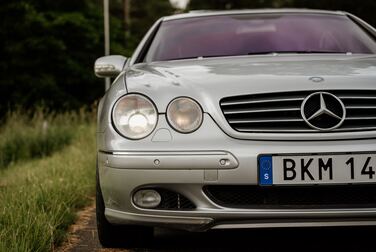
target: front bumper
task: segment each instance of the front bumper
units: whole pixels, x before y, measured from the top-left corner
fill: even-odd
[[[238,209],[222,207],[211,201],[203,191],[203,186],[210,185],[258,185],[257,157],[261,154],[278,154],[287,153],[312,154],[317,153],[376,152],[376,141],[372,139],[368,140],[334,141],[285,141],[281,142],[273,141],[246,141],[231,138],[221,131],[209,115],[205,115],[204,122],[200,130],[188,135],[180,134],[171,130],[162,115],[155,134],[141,141],[129,141],[122,138],[110,127],[104,132],[98,134],[98,145],[100,150],[98,156],[100,182],[106,207],[106,216],[111,223],[118,224],[134,224],[159,226],[198,231],[219,228],[285,227],[300,226],[340,226],[363,225],[376,225],[376,208],[306,209]],[[158,210],[142,209],[134,205],[132,201],[132,195],[137,189],[150,187],[158,187],[182,194],[194,203],[197,209],[189,211]]]
[[[214,229],[270,228],[301,227],[313,227],[368,226],[376,226],[374,210],[370,209],[365,211],[355,211],[351,215],[351,211],[331,211],[332,218],[319,215],[316,218],[312,217],[313,212],[290,212],[289,217],[281,218],[280,215],[285,215],[288,213],[279,213],[279,218],[258,218],[261,216],[270,215],[271,213],[267,211],[257,213],[241,212],[233,212],[227,211],[225,215],[218,212],[197,212],[197,215],[209,215],[213,217],[180,216],[175,213],[167,214],[158,214],[154,213],[146,214],[140,214],[120,211],[106,208],[106,217],[110,222],[115,224],[155,226],[199,232]],[[301,215],[305,216],[309,215],[309,218],[297,218]],[[343,216],[341,219],[339,216]]]

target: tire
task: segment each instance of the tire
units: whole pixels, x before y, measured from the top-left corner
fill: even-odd
[[[99,181],[98,169],[97,168],[96,181],[96,213],[97,225],[98,237],[101,244],[104,248],[148,248],[151,244],[153,237],[153,227],[136,226],[128,225],[113,225],[106,220],[105,213],[105,207]]]

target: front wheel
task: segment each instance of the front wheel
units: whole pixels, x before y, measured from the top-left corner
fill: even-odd
[[[106,220],[105,213],[105,207],[103,198],[99,182],[98,170],[97,169],[96,182],[96,213],[97,225],[98,237],[100,242],[103,247],[108,248],[145,248],[149,247],[153,237],[153,228],[151,227],[138,226],[124,225],[113,225]]]

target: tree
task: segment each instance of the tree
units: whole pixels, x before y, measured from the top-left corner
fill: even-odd
[[[103,31],[102,0],[53,0],[5,0],[0,2],[0,14],[2,18],[0,25],[0,54],[2,59],[0,63],[0,117],[9,109],[17,107],[32,109],[36,106],[42,105],[52,110],[67,110],[89,105],[103,94],[104,89],[103,82],[95,77],[93,73],[93,64],[95,59],[103,55]],[[132,22],[130,42],[125,49],[122,10],[122,0],[112,0],[111,5],[111,53],[129,56],[137,43],[153,21],[161,15],[169,14],[173,11],[167,0],[154,0],[132,1]]]
[[[293,0],[283,4],[288,7],[307,8],[320,9],[333,10],[337,10],[346,11],[356,15],[368,22],[372,25],[376,26],[376,16],[374,15],[374,11],[376,8],[376,1],[372,0],[362,0],[358,1],[348,0],[322,0],[318,1],[304,0]]]
[[[130,16],[129,21],[130,25],[129,36],[125,39],[127,39],[127,49],[132,52],[136,46],[156,20],[163,16],[171,15],[175,10],[172,6],[169,0],[141,0],[143,1],[135,0],[127,0],[130,1]]]
[[[19,106],[29,109],[36,105],[43,104],[50,108],[68,109],[79,106],[93,100],[99,93],[92,90],[100,91],[96,87],[97,83],[91,71],[94,58],[100,55],[102,33],[96,29],[100,24],[100,13],[94,10],[89,2],[77,1],[70,5],[64,5],[63,1],[55,1],[51,4],[46,1],[36,1],[14,0],[0,3],[0,14],[2,18],[0,30],[0,54],[3,58],[0,65],[0,84],[1,114],[10,107]]]

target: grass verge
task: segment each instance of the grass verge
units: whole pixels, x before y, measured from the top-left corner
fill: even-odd
[[[68,146],[50,156],[39,159],[34,159],[28,162],[11,164],[7,169],[0,170],[0,251],[50,251],[64,240],[68,226],[74,222],[77,209],[81,208],[90,202],[88,195],[94,195],[95,161],[95,128],[93,124],[81,123],[74,130],[74,136]]]
[[[75,132],[75,126],[84,122],[87,121],[90,114],[82,112],[80,113],[74,113],[74,112],[56,115],[52,114],[45,114],[41,109],[32,115],[28,115],[20,112],[14,112],[8,115],[6,119],[6,123],[0,127],[0,169],[4,169],[11,164],[21,160],[28,160],[48,156],[55,152],[60,150],[71,142]]]

